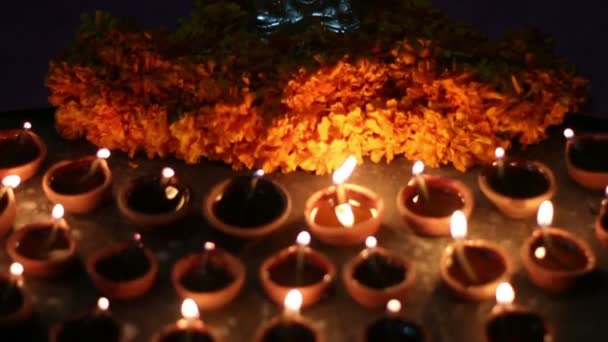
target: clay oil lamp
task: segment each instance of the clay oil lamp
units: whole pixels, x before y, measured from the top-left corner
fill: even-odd
[[[405,298],[413,286],[416,277],[413,263],[406,259],[386,249],[377,246],[377,240],[371,236],[366,239],[366,248],[351,260],[344,266],[342,275],[344,284],[347,290],[353,299],[364,307],[371,308],[379,308],[385,305],[391,298]]]
[[[596,265],[596,257],[590,246],[584,241],[576,237],[572,234],[562,229],[550,227],[553,219],[553,204],[549,201],[545,201],[540,206],[537,218],[539,229],[534,230],[530,237],[524,241],[521,251],[522,264],[532,282],[539,287],[555,293],[563,292],[572,288],[579,279],[593,271]]]
[[[295,244],[272,255],[263,262],[260,268],[259,275],[262,286],[269,297],[277,304],[281,304],[290,290],[297,289],[303,296],[303,306],[307,307],[319,301],[329,290],[335,278],[336,269],[331,260],[321,253],[308,246],[311,239],[310,234],[302,231],[298,236]]]
[[[400,317],[401,308],[402,306],[400,300],[392,299],[387,302],[386,306],[387,314],[368,325],[360,339],[361,342],[429,342],[430,338],[421,325],[406,319]]]
[[[83,157],[78,159],[61,161],[55,164],[44,174],[42,182],[42,187],[45,194],[50,201],[56,203],[60,203],[64,206],[66,211],[74,213],[87,213],[97,208],[111,193],[112,175],[106,160],[110,155],[110,150],[103,148],[97,151],[96,157],[90,156]]]
[[[575,135],[572,129],[568,128],[564,130],[564,135],[567,140],[565,154],[566,165],[567,171],[571,178],[580,185],[591,190],[603,190],[608,184],[608,158],[606,158],[606,151],[608,151],[608,134],[591,134]]]
[[[600,209],[595,221],[595,229],[596,235],[599,240],[604,246],[608,246],[608,186],[606,186],[605,193],[605,198],[602,200]]]
[[[496,148],[496,154],[497,160],[487,167],[483,169],[478,178],[478,184],[483,194],[506,216],[517,219],[533,216],[542,202],[552,198],[557,188],[555,177],[552,171],[544,164],[537,161],[531,161],[516,159],[504,159],[504,152],[503,148]]]
[[[95,341],[114,342],[119,342],[126,341],[123,328],[121,324],[113,318],[109,310],[110,302],[106,297],[100,297],[97,302],[97,308],[91,312],[89,312],[68,321],[52,326],[49,333],[49,342]]]
[[[16,216],[16,206],[14,190],[20,183],[20,177],[16,175],[8,175],[2,179],[2,186],[0,189],[0,237],[1,237],[8,233],[14,224]]]
[[[141,296],[147,292],[153,285],[158,274],[159,269],[157,257],[148,249],[144,247],[141,238],[140,234],[135,234],[133,240],[129,242],[110,245],[98,251],[90,256],[86,262],[86,269],[95,286],[100,292],[109,297],[120,300],[130,300]]]
[[[65,273],[72,265],[76,259],[77,241],[63,217],[64,213],[64,207],[60,204],[56,204],[52,210],[52,221],[28,224],[15,231],[8,239],[6,248],[7,252],[11,259],[23,265],[29,276],[44,278],[51,278]]]
[[[173,324],[166,327],[160,332],[151,338],[149,342],[209,342],[220,341],[206,326],[202,320],[200,320],[199,311],[195,301],[191,299],[185,299],[181,305],[181,310],[182,318]]]
[[[454,242],[448,245],[442,256],[440,263],[440,274],[443,281],[454,294],[464,299],[480,301],[494,297],[497,285],[509,278],[512,270],[512,265],[505,250],[496,244],[485,240],[466,240],[467,230],[467,219],[461,211],[455,211],[451,218],[451,232]]]
[[[211,189],[206,198],[203,209],[203,213],[206,219],[212,226],[225,233],[234,236],[247,239],[255,238],[267,235],[281,227],[287,219],[291,210],[291,200],[289,194],[283,186],[265,177],[263,170],[258,169],[251,175],[242,175],[227,179],[217,184]]]
[[[4,130],[0,131],[0,178],[13,174],[20,176],[21,180],[25,181],[34,176],[46,157],[47,153],[47,148],[45,144],[39,136],[31,131],[32,126],[30,122],[25,122],[22,130]]]
[[[427,236],[438,236],[449,235],[450,229],[450,215],[457,210],[462,210],[468,218],[474,207],[474,197],[470,189],[462,182],[438,175],[423,174],[424,168],[423,162],[417,161],[412,168],[413,178],[399,192],[396,199],[396,206],[401,216],[408,226],[417,234]]]
[[[499,285],[496,290],[496,299],[497,303],[492,310],[490,315],[485,324],[485,342],[549,342],[553,341],[553,334],[551,326],[539,315],[522,306],[514,304],[515,293],[512,287],[509,283],[505,282]]]
[[[356,158],[351,155],[333,174],[333,181],[334,185],[313,194],[306,200],[304,215],[307,223],[313,235],[323,242],[334,245],[356,245],[364,242],[367,236],[375,234],[379,228],[384,214],[384,202],[380,197],[369,189],[358,185],[344,183],[355,169],[357,162]]]
[[[190,190],[176,177],[173,169],[167,167],[162,169],[160,176],[144,176],[133,179],[126,186],[119,190],[117,201],[118,207],[122,214],[132,222],[144,229],[168,225],[177,221],[184,217],[187,212],[187,205],[190,199]]]
[[[23,266],[17,262],[10,265],[10,275],[0,275],[0,327],[16,326],[30,319],[33,313],[32,300],[28,291],[24,288],[22,275],[24,270]]]
[[[192,298],[201,310],[212,310],[220,308],[234,299],[242,289],[245,279],[245,267],[241,261],[227,252],[219,248],[212,242],[206,242],[202,253],[187,256],[178,261],[173,268],[172,275],[173,286],[181,298]]]
[[[284,310],[283,314],[262,325],[253,341],[258,342],[321,342],[325,341],[324,337],[318,329],[313,326],[312,322],[300,315],[300,310],[303,300],[301,291],[296,290],[290,290],[284,298]]]

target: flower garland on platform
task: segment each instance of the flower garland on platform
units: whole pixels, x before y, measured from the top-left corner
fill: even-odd
[[[421,160],[434,168],[449,163],[462,172],[475,164],[491,162],[496,146],[508,148],[515,139],[524,146],[543,140],[547,126],[562,123],[565,112],[577,110],[586,100],[587,81],[579,77],[554,55],[551,41],[535,31],[520,32],[498,41],[491,41],[467,27],[454,23],[434,9],[413,2],[384,0],[368,11],[360,31],[343,35],[325,31],[317,25],[301,33],[278,32],[265,41],[251,32],[249,8],[231,2],[197,1],[191,17],[180,22],[175,32],[143,31],[99,11],[94,17],[84,16],[74,44],[63,58],[51,63],[47,83],[51,92],[50,101],[56,108],[56,124],[61,136],[70,139],[84,137],[97,145],[125,151],[132,155],[144,151],[149,158],[174,156],[194,164],[202,158],[224,161],[236,169],[260,167],[269,172],[277,170],[288,172],[298,169],[324,174],[338,167],[348,155],[389,162],[398,156]]]

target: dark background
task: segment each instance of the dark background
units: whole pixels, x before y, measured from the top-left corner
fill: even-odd
[[[150,0],[74,0],[5,1],[0,10],[0,110],[48,107],[47,92],[44,82],[49,60],[60,55],[67,47],[79,22],[80,12],[100,9],[108,11],[115,15],[134,17],[142,27],[173,27],[178,17],[188,16],[192,0],[154,1]],[[534,25],[557,38],[559,52],[578,66],[582,74],[592,80],[592,101],[587,111],[595,115],[608,116],[608,45],[604,33],[608,31],[605,2],[600,0],[559,1],[551,0],[516,0],[502,1],[480,0],[433,0],[434,4],[456,18],[475,25],[487,34],[494,36],[499,35],[508,30],[527,25]]]

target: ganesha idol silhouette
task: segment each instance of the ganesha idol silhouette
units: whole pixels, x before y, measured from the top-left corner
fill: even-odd
[[[328,29],[335,32],[344,32],[356,30],[359,26],[360,22],[355,14],[351,4],[351,0],[258,0],[256,11],[256,22],[259,31],[264,34],[268,34],[285,27],[292,26],[292,27],[305,26],[311,19],[318,18],[323,26]]]

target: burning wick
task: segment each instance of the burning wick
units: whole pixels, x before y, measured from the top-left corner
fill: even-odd
[[[23,278],[22,276],[24,271],[24,267],[19,262],[15,262],[10,265],[9,269],[10,275],[10,280],[8,285],[3,295],[3,302],[10,296],[13,287],[21,287],[23,284]]]
[[[263,169],[258,169],[253,172],[252,180],[251,178],[251,183],[250,196],[253,196],[254,193],[258,183],[259,179],[265,175],[265,173]]]
[[[296,269],[297,283],[300,283],[300,277],[302,273],[304,266],[304,261],[306,249],[309,244],[310,244],[311,238],[310,234],[305,231],[301,231],[298,235],[296,239],[296,243],[298,247],[297,251],[296,260]]]
[[[137,248],[143,248],[143,244],[142,237],[140,233],[135,233],[133,236],[133,237],[134,246]]]
[[[19,135],[19,144],[23,144],[26,136],[28,136],[30,129],[31,131],[32,126],[30,122],[26,121],[23,125],[23,129]]]
[[[386,309],[389,316],[393,316],[398,315],[402,308],[401,302],[396,299],[392,299],[387,302]]]
[[[451,234],[456,243],[455,248],[456,255],[458,260],[470,281],[474,283],[478,283],[477,276],[473,269],[466,256],[465,252],[464,241],[466,237],[467,233],[467,221],[466,217],[462,211],[456,210],[451,217],[450,226]]]
[[[96,313],[99,314],[106,314],[109,310],[110,304],[109,300],[105,297],[100,297],[97,302],[97,309]]]
[[[570,128],[566,128],[563,133],[565,138],[568,140],[572,139],[576,136],[575,135],[574,131]]]
[[[175,171],[172,168],[166,167],[161,170],[161,191],[164,192],[166,199],[171,200],[175,199],[178,196],[179,192],[178,188],[174,186],[169,184],[171,180],[175,175]]]
[[[504,168],[505,170],[504,163],[505,151],[502,147],[498,147],[495,149],[496,165],[497,163],[498,173],[499,177],[502,178],[504,177]]]
[[[368,254],[372,252],[377,246],[377,240],[376,238],[372,236],[368,236],[365,241],[366,248],[365,250]]]
[[[181,310],[182,320],[178,321],[178,325],[183,329],[188,327],[192,325],[199,320],[200,315],[198,307],[195,301],[191,298],[187,298],[183,300],[181,306]]]
[[[606,186],[604,197],[606,197],[602,200],[601,205],[606,206],[608,206],[608,186]],[[0,197],[1,199],[1,195]]]
[[[355,222],[355,219],[352,207],[348,202],[344,185],[345,182],[350,176],[354,170],[357,164],[357,159],[353,156],[349,156],[345,161],[333,174],[333,182],[336,190],[337,203],[334,207],[334,211],[338,220],[344,227],[349,228],[353,226]]]
[[[175,175],[175,171],[171,168],[170,167],[166,167],[161,170],[161,182],[163,186],[166,186]]]
[[[497,305],[503,307],[511,305],[514,301],[515,297],[515,293],[513,287],[507,282],[502,282],[497,286],[496,291],[496,299]]]
[[[535,250],[534,253],[537,258],[542,259],[546,257],[548,253],[551,253],[551,256],[559,263],[563,266],[569,267],[571,263],[569,259],[562,257],[562,253],[558,253],[552,242],[553,242],[550,235],[546,233],[546,228],[550,227],[552,224],[554,213],[554,208],[552,202],[549,200],[545,200],[540,204],[537,214],[537,224],[541,229],[543,238],[545,245],[544,251]],[[541,258],[538,256],[542,256]]]
[[[64,207],[59,203],[54,205],[51,213],[52,219],[52,225],[51,232],[45,246],[44,250],[48,250],[52,246],[56,239],[57,231],[62,220],[65,212]]]
[[[21,180],[20,176],[16,175],[8,175],[2,179],[2,183],[3,187],[0,190],[0,199],[2,199],[7,192],[12,191],[19,186]]]
[[[210,253],[215,250],[216,246],[214,242],[208,241],[204,243],[204,249],[201,262],[202,272],[206,272],[207,266],[209,261]]]
[[[292,289],[286,294],[284,301],[284,317],[295,316],[299,315],[300,311],[303,301],[303,297],[300,291],[296,289]]]
[[[419,190],[422,194],[425,200],[429,201],[429,196],[427,188],[426,183],[422,174],[424,171],[425,166],[423,162],[421,161],[416,161],[413,166],[412,169],[412,174],[414,177],[416,181]]]
[[[104,163],[108,163],[105,161],[110,157],[111,153],[109,149],[105,148],[102,148],[97,151],[96,156],[97,157],[92,163],[88,173],[87,176],[88,177],[92,176],[97,170],[100,164]]]

